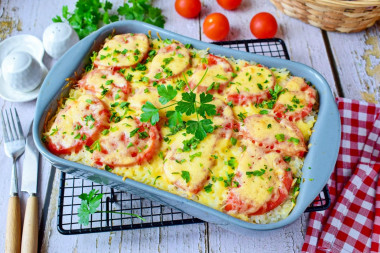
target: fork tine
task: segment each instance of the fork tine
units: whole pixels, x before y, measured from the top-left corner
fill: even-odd
[[[20,122],[18,114],[16,108],[14,108],[15,116],[17,123],[17,125],[18,135],[20,139],[25,137],[23,131],[22,126]]]
[[[5,142],[8,142],[9,140],[7,129],[5,123],[3,110],[1,113],[1,118],[3,133],[3,137]]]
[[[19,134],[19,132],[17,128],[16,129],[15,121],[15,117],[13,113],[12,114],[12,110],[10,107],[9,112],[10,110],[10,115],[12,126],[13,131],[15,138],[16,140],[17,138],[17,140],[21,138]]]
[[[8,134],[10,138],[10,141],[13,141],[15,138],[10,124],[9,117],[7,111],[8,110],[5,110],[6,118],[7,116],[7,121],[8,125],[7,126],[9,131]]]

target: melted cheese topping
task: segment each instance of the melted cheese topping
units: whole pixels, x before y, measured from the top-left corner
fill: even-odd
[[[174,43],[160,49],[156,56],[154,57],[150,66],[148,74],[146,75],[150,80],[155,81],[176,76],[180,74],[187,69],[190,64],[190,56],[188,51],[182,44],[178,43]]]
[[[107,39],[105,44],[99,52],[97,57],[95,61],[95,65],[105,67],[111,66],[118,67],[127,67],[132,66],[140,62],[146,55],[149,50],[149,42],[147,36],[144,34],[127,34],[125,35],[117,35],[111,38],[112,39]]]
[[[270,69],[259,66],[255,63],[212,56],[205,50],[188,49],[178,42],[154,39],[145,40],[142,35],[117,35],[107,41],[98,54],[96,64],[107,72],[108,66],[114,71],[113,67],[119,66],[118,74],[126,80],[108,75],[106,79],[112,79],[115,92],[121,92],[123,85],[116,85],[127,80],[129,91],[125,96],[113,97],[102,96],[101,84],[105,84],[104,76],[99,74],[91,76],[91,72],[85,75],[79,83],[79,87],[73,88],[63,107],[49,123],[45,135],[49,136],[56,126],[63,131],[71,131],[74,120],[60,121],[55,120],[74,103],[84,104],[90,91],[105,102],[110,115],[109,126],[98,138],[99,147],[82,148],[76,152],[61,155],[63,158],[107,170],[123,177],[132,179],[193,200],[223,212],[230,192],[234,192],[248,201],[256,203],[256,208],[266,203],[271,195],[268,189],[281,188],[281,179],[284,172],[284,166],[277,163],[286,156],[268,149],[264,152],[258,143],[253,144],[252,140],[264,140],[269,136],[276,141],[276,135],[283,134],[286,138],[284,143],[289,144],[288,140],[292,138],[300,140],[300,146],[306,147],[304,141],[309,139],[316,117],[315,111],[303,119],[285,125],[286,120],[276,120],[271,106],[264,103],[260,104],[235,105],[227,100],[227,90],[220,90],[214,94],[214,100],[210,103],[216,106],[217,113],[214,117],[204,116],[213,121],[214,131],[201,141],[193,143],[186,148],[185,143],[191,142],[193,135],[180,128],[174,133],[166,124],[167,113],[174,110],[175,106],[166,107],[182,99],[180,95],[188,90],[184,76],[191,83],[199,83],[208,67],[207,73],[199,86],[209,87],[213,83],[223,83],[234,88],[234,82],[238,82],[246,93],[260,91],[257,83],[266,84],[265,80],[272,79],[283,88],[292,77],[286,69]],[[237,212],[230,214],[243,220],[258,223],[275,222],[286,217],[293,208],[297,192],[288,196],[284,203],[264,214],[251,216]],[[148,102],[159,108],[160,122],[154,127],[145,124],[142,129],[149,137],[139,138],[139,133],[131,134],[136,128],[141,127],[140,116],[143,112],[142,108]],[[165,105],[160,104],[156,85],[170,85],[178,91],[173,101]],[[290,168],[294,177],[300,177],[303,160],[302,156],[292,154],[286,167]],[[126,55],[115,53],[120,64],[107,58],[100,61],[100,56],[115,50],[120,51],[127,49]],[[274,168],[261,177],[250,177],[244,173],[266,167]],[[196,113],[189,116],[183,114],[183,121],[197,120]],[[300,92],[299,87],[289,84],[288,90]],[[207,65],[204,59],[211,59],[219,63]],[[133,52],[137,48],[141,53],[137,58]],[[90,83],[95,87],[92,91],[85,85]],[[121,43],[123,38],[129,38],[128,43]],[[268,80],[268,89],[272,89],[271,84]],[[139,57],[144,54],[148,57],[144,59]],[[111,170],[103,165],[111,165]],[[276,147],[282,150],[277,142]]]
[[[234,79],[233,83],[237,85],[231,85],[227,92],[228,93],[237,93],[237,89],[239,92],[243,92],[251,94],[255,94],[263,92],[265,90],[273,89],[275,82],[275,78],[272,72],[267,67],[257,66],[248,66],[241,69],[241,70]]]

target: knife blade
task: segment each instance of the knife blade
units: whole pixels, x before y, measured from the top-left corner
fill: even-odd
[[[33,140],[32,127],[33,123],[32,123],[29,130],[27,137],[25,151],[25,156],[23,164],[22,183],[21,187],[21,191],[28,192],[30,195],[37,194],[38,176],[39,153],[35,145]]]
[[[23,228],[22,236],[21,249],[21,253],[37,253],[38,243],[38,200],[37,195],[38,181],[39,153],[34,143],[32,131],[33,122],[32,121],[27,137],[25,151],[25,156],[23,164],[22,183],[21,190],[29,193],[29,197],[26,205]]]

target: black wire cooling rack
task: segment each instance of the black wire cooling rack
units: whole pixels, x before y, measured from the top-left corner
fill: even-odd
[[[57,224],[59,232],[65,235],[115,231],[155,227],[200,223],[205,222],[177,210],[146,199],[110,188],[87,180],[76,178],[63,172],[61,174],[57,216],[58,220]],[[290,59],[284,42],[280,39],[265,39],[263,40],[243,40],[220,42],[216,42],[215,44],[234,49],[279,58]],[[127,213],[133,213],[139,215],[145,219],[145,222],[133,216],[102,212],[91,215],[89,225],[84,227],[78,223],[79,219],[77,215],[81,200],[79,198],[80,194],[89,192],[94,188],[104,195],[100,207],[100,211],[111,211]],[[327,209],[330,204],[330,197],[326,185],[323,190],[305,212],[321,211]]]

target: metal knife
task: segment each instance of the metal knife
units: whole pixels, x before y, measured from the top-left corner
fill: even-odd
[[[34,143],[33,138],[32,129],[33,123],[32,121],[27,137],[25,151],[25,156],[23,164],[22,182],[21,191],[29,192],[29,198],[28,198],[25,212],[23,228],[21,248],[21,252],[37,252],[38,242],[38,200],[37,196],[38,180],[39,153]]]

